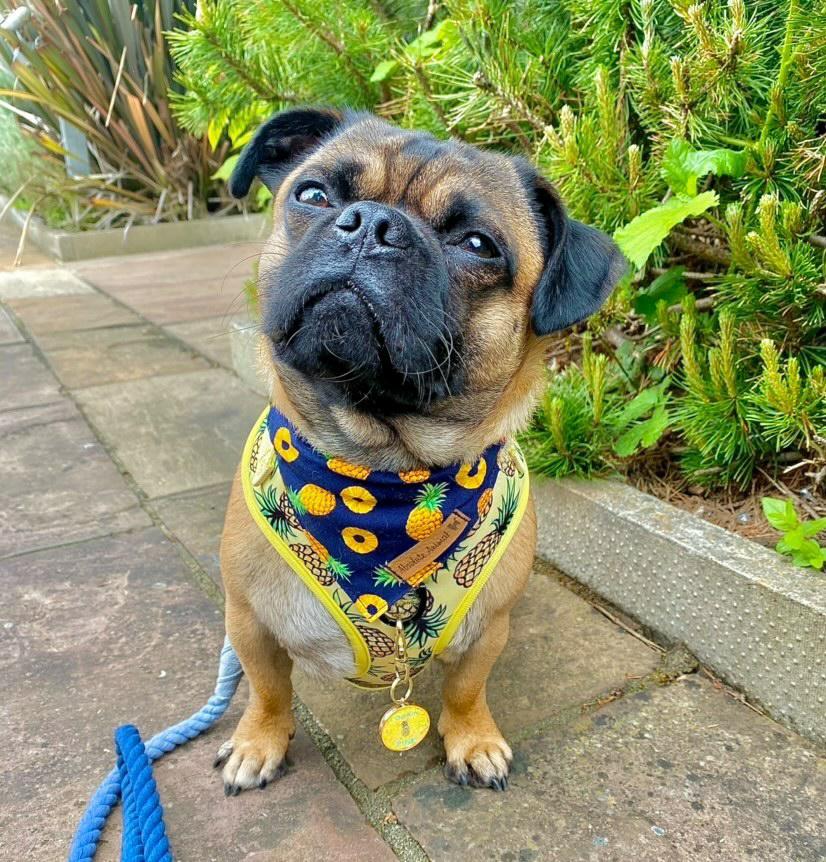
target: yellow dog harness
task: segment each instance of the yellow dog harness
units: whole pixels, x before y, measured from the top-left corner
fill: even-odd
[[[356,670],[350,682],[364,688],[386,688],[393,682],[395,621],[402,618],[411,673],[415,674],[447,646],[514,535],[528,502],[528,474],[522,454],[516,443],[506,442],[487,448],[476,464],[392,473],[374,470],[325,455],[312,448],[280,412],[270,406],[259,418],[247,439],[242,462],[242,485],[249,512],[275,549],[330,612],[352,644]]]

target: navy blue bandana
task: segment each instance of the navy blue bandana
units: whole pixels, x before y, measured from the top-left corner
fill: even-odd
[[[499,472],[498,461],[503,444],[490,446],[475,464],[454,466],[432,471],[425,468],[397,473],[374,470],[324,455],[310,446],[291,423],[273,406],[267,416],[267,427],[277,458],[280,475],[301,526],[325,548],[333,561],[333,571],[346,585],[349,594],[374,593],[391,605],[410,590],[410,583],[393,574],[390,564],[404,553],[442,528],[447,517],[458,513],[449,547],[427,563],[432,572],[436,572],[477,520],[480,501],[490,497]]]

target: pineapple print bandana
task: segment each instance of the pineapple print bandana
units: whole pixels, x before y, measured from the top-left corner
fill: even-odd
[[[356,674],[350,681],[365,688],[386,688],[394,678],[393,641],[396,617],[403,618],[410,662],[414,674],[447,645],[514,534],[528,501],[528,475],[520,449],[507,441],[488,448],[476,462],[431,471],[425,468],[397,473],[373,470],[315,451],[281,413],[271,406],[262,415],[248,438],[242,462],[242,482],[248,509],[273,546],[330,611],[349,639],[354,651]]]

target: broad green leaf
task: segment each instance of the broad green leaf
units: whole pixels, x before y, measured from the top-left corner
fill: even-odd
[[[767,520],[772,527],[783,532],[787,532],[793,530],[799,526],[799,520],[791,500],[782,500],[777,498],[767,497],[763,497],[761,501],[764,514]]]
[[[642,268],[650,255],[666,237],[672,228],[687,218],[701,215],[718,203],[718,197],[715,191],[708,191],[694,197],[690,197],[680,194],[634,218],[631,222],[616,230],[613,237],[627,258],[638,268]]]
[[[745,171],[747,156],[745,152],[722,148],[710,150],[696,150],[685,140],[676,138],[671,141],[662,161],[661,173],[672,190],[677,193],[696,195],[698,179],[710,173],[735,177],[741,176]]]
[[[800,528],[804,536],[808,537],[812,537],[822,531],[826,530],[826,518],[820,518],[814,520],[802,523]]]
[[[631,422],[641,417],[659,405],[663,400],[663,385],[661,384],[655,387],[648,387],[640,392],[624,407],[617,420],[617,423],[620,428],[624,428]]]
[[[646,448],[656,443],[668,427],[669,416],[664,406],[659,406],[650,418],[640,423],[633,425],[620,436],[615,443],[614,448],[615,453],[621,457],[627,457],[633,454],[639,447]]]
[[[388,79],[395,73],[399,66],[398,60],[385,60],[378,64],[369,80],[373,83],[381,83]]]
[[[678,266],[669,269],[656,278],[647,288],[639,293],[634,300],[633,307],[635,312],[643,316],[650,322],[656,319],[656,310],[659,302],[664,301],[671,305],[675,304],[687,293],[683,274],[686,268]]]
[[[212,176],[212,179],[229,180],[230,177],[240,156],[240,153],[229,156]]]
[[[794,551],[792,557],[794,564],[801,567],[810,567],[821,570],[826,560],[826,554],[819,544],[813,540],[806,539],[800,549]]]
[[[798,551],[802,549],[804,545],[808,540],[804,537],[799,527],[798,527],[785,533],[784,538],[785,546],[793,551]]]
[[[644,422],[642,426],[643,430],[641,441],[643,448],[647,448],[656,444],[668,428],[670,420],[670,417],[665,407],[660,405],[649,419]]]

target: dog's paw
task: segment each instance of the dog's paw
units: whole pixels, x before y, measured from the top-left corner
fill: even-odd
[[[445,734],[444,741],[447,759],[444,769],[444,773],[448,779],[462,786],[489,787],[498,791],[507,789],[509,771],[513,756],[510,747],[500,734],[476,734],[465,732]]]
[[[251,730],[244,727],[243,719],[233,737],[222,744],[217,753],[214,763],[215,769],[223,767],[222,777],[225,796],[236,796],[243,790],[256,788],[263,789],[271,782],[281,777],[287,770],[286,754],[289,742],[294,734],[294,726],[269,725],[265,727],[258,726]]]

